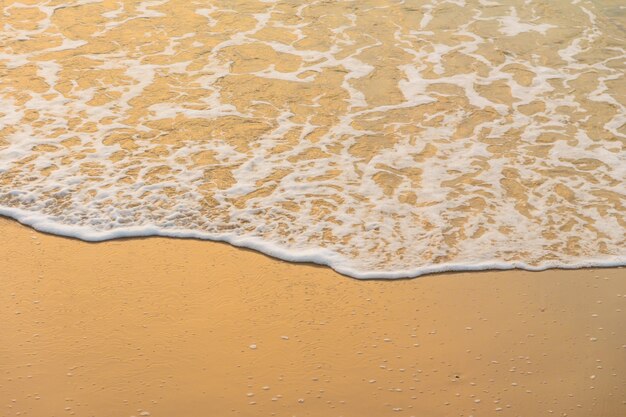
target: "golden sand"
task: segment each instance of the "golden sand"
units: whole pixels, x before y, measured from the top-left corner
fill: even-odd
[[[0,21],[0,209],[19,209],[41,224],[69,225],[103,233],[133,225],[250,237],[297,252],[325,248],[341,255],[345,271],[397,271],[417,265],[470,265],[494,261],[542,265],[555,260],[570,265],[591,260],[616,263],[624,249],[623,149],[626,96],[624,49],[626,16],[619,0],[567,1],[440,2],[371,0],[354,2],[133,0],[77,1],[3,0]],[[39,233],[0,217],[0,416],[60,417],[373,416],[626,417],[626,270],[620,268],[533,273],[520,271],[446,274],[399,281],[357,281],[318,266],[291,264],[221,243],[157,238],[122,240],[93,244]]]
[[[523,271],[445,274],[400,281],[360,281],[340,276],[327,268],[282,262],[254,252],[212,242],[158,238],[123,240],[94,244],[38,233],[13,221],[0,218],[0,370],[0,416],[159,416],[176,417],[261,416],[543,416],[618,417],[626,415],[626,332],[624,328],[626,305],[626,271],[622,268],[531,273]]]

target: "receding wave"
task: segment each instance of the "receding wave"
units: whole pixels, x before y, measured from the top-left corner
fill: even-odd
[[[288,260],[324,263],[340,272],[359,278],[397,278],[448,270],[626,265],[626,8],[621,1],[363,0],[356,1],[172,0],[102,2],[93,0],[6,2],[0,33],[0,213],[48,232],[95,241],[127,236],[163,235],[227,241]]]

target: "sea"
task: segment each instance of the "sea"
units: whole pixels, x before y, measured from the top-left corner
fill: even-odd
[[[532,270],[626,265],[626,2],[613,0],[2,0],[0,19],[0,214],[45,232],[91,241],[140,236],[163,236],[224,241],[289,261],[323,264],[354,278],[403,278],[444,271],[522,268]]]

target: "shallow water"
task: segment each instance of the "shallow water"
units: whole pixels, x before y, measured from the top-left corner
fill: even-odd
[[[625,264],[626,130],[626,8],[621,1],[284,1],[32,1],[4,1],[0,54],[0,212],[45,231],[92,240],[155,234],[224,240],[290,260],[319,262],[356,277],[403,277],[444,270],[523,267],[533,269]]]

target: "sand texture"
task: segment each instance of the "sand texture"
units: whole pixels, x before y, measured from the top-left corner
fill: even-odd
[[[361,281],[343,277],[326,268],[285,262],[219,243],[161,238],[122,240],[93,244],[39,233],[6,219],[0,219],[0,416],[152,416],[156,417],[257,416],[519,416],[618,417],[626,415],[626,330],[626,271],[618,269],[533,272],[519,271],[450,274],[395,281]]]

